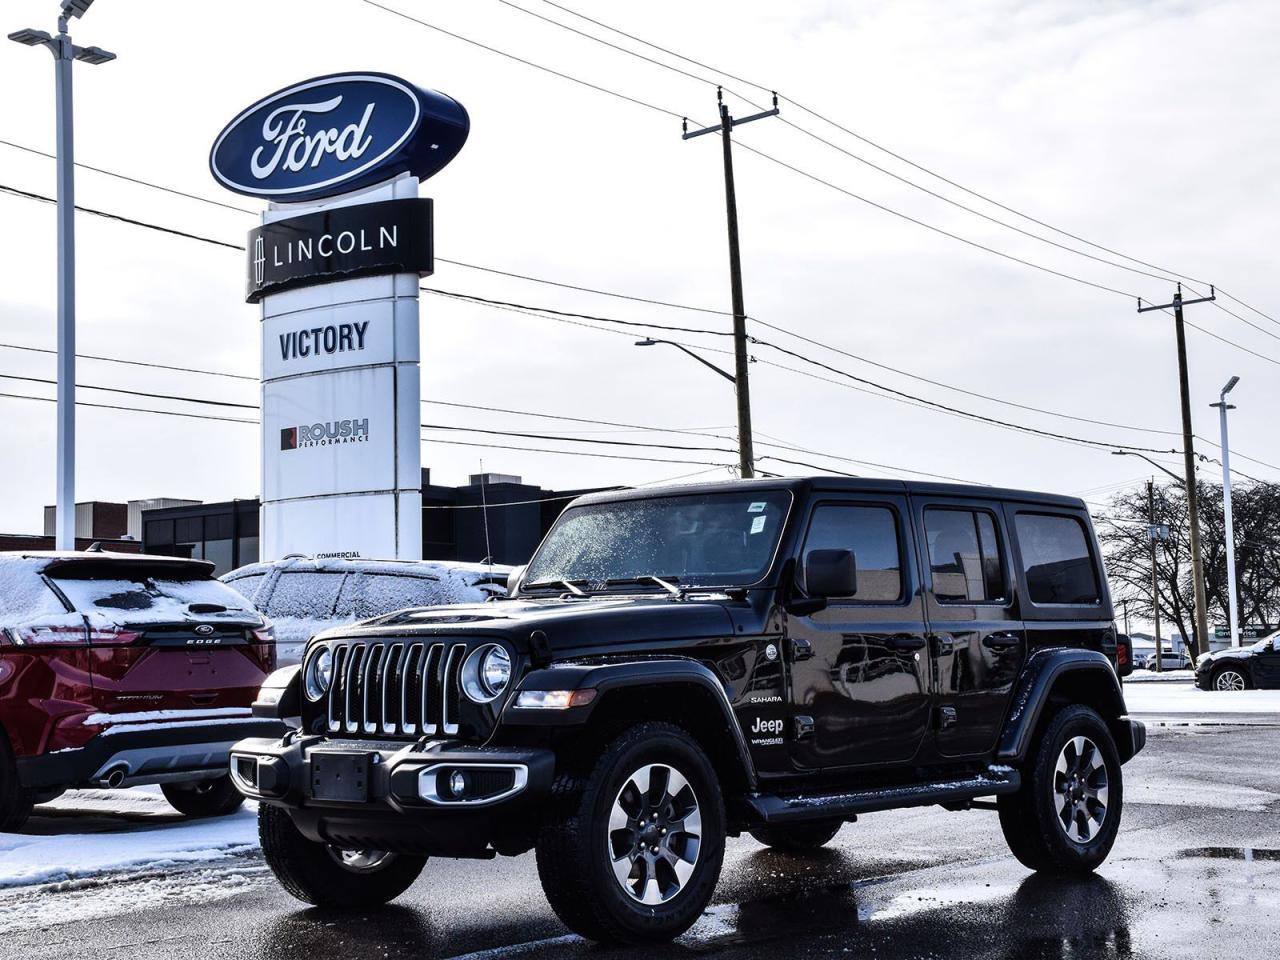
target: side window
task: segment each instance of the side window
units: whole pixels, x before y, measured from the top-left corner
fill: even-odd
[[[350,577],[342,592],[336,612],[337,618],[362,620],[407,608],[427,606],[443,602],[439,583],[436,579],[412,576],[364,573]]]
[[[256,604],[259,592],[266,579],[266,573],[257,573],[238,577],[225,582],[248,600]]]
[[[857,594],[850,599],[861,602],[897,602],[902,598],[903,590],[897,516],[889,507],[827,504],[818,506],[813,513],[804,546],[804,552],[821,549],[848,549],[854,554],[857,568]]]
[[[326,619],[331,617],[345,574],[302,571],[285,571],[279,577],[268,601],[265,613],[272,618]]]
[[[1084,527],[1076,517],[1060,515],[1017,513],[1016,528],[1031,601],[1038,604],[1091,604],[1100,601],[1100,590]]]
[[[1004,570],[998,537],[993,516],[986,511],[943,508],[927,508],[923,513],[935,599],[941,602],[996,603],[1006,599]]]

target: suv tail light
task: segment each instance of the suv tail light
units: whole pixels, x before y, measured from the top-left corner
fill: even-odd
[[[82,624],[31,624],[8,628],[8,635],[15,644],[24,646],[83,645],[87,643],[95,645],[121,645],[131,643],[141,635],[137,632],[111,628],[91,628]]]
[[[269,644],[275,643],[275,639],[274,626],[267,625],[251,631],[254,642],[258,643]]]

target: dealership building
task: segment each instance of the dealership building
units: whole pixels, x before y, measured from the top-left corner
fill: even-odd
[[[523,481],[522,477],[492,473],[472,475],[466,485],[454,487],[430,483],[429,470],[423,470],[421,528],[423,560],[484,561],[511,565],[526,563],[539,541],[570,500],[591,490],[551,491]],[[259,499],[255,498],[211,503],[184,502],[142,512],[140,534],[144,552],[209,559],[215,563],[218,575],[260,559]]]

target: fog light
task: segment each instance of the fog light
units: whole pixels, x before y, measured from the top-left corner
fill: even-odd
[[[467,783],[465,776],[461,770],[456,770],[451,774],[449,782],[451,793],[456,797],[460,797],[465,794]]]

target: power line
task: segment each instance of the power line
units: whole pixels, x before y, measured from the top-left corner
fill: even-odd
[[[477,41],[372,0],[359,0],[361,2],[478,48],[571,82],[578,84],[596,91],[681,120],[683,115],[660,106],[581,79]]]
[[[790,97],[779,96],[784,101],[824,123],[934,178],[996,207],[1060,235],[1160,273],[1155,274],[1099,257],[1041,236],[969,207],[889,170],[822,137],[810,130],[783,117],[781,121],[800,132],[849,157],[899,181],[977,216],[1063,250],[1145,276],[1167,280],[1172,276],[1204,287],[1207,282],[1137,258],[1089,240],[995,200],[885,147]],[[541,1],[570,15],[686,62],[753,87],[767,93],[776,94],[776,89],[732,74],[624,31],[551,0]],[[701,82],[716,83],[714,79],[693,74],[528,10],[506,0],[499,0],[505,5],[621,52]],[[1225,296],[1271,322],[1280,325],[1280,320],[1225,292]],[[1219,309],[1256,330],[1272,337],[1280,338],[1243,318],[1220,304],[1215,304]],[[734,95],[759,109],[764,109],[742,94],[729,90]]]
[[[260,377],[226,372],[170,365],[154,362],[138,361],[100,355],[76,353],[77,359],[84,359],[177,372],[214,376],[260,383]],[[56,349],[9,343],[0,343],[0,348],[52,355],[57,355]]]

